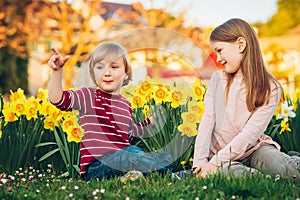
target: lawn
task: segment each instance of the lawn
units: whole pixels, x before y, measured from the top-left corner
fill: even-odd
[[[203,180],[192,176],[182,180],[173,180],[169,176],[163,177],[155,174],[133,181],[121,182],[119,177],[109,180],[95,180],[87,182],[76,178],[79,171],[79,143],[83,135],[80,131],[75,133],[70,131],[79,130],[77,112],[61,112],[47,101],[47,91],[41,90],[37,97],[26,98],[23,91],[21,89],[11,94],[11,102],[4,102],[0,95],[0,200],[11,199],[86,199],[90,200],[95,199],[148,199],[152,200],[161,199],[189,199],[193,200],[212,199],[226,200],[231,199],[259,199],[300,200],[300,180],[289,180],[284,177],[264,175],[256,175],[244,177],[238,179],[216,175]],[[150,127],[149,131],[153,136],[147,139],[142,138],[138,143],[145,151],[150,152],[165,149],[175,156],[174,171],[190,168],[193,161],[194,141],[201,111],[204,93],[182,104],[176,101],[162,102],[156,99],[159,104],[153,102],[144,104],[144,107],[134,107],[134,118],[139,119],[145,119],[145,108],[150,107],[159,117],[155,127]],[[300,93],[298,90],[295,100],[286,96],[287,101],[280,104],[265,133],[270,136],[281,145],[284,152],[293,151],[300,152],[299,146],[300,122]],[[200,83],[196,81],[194,89],[198,87],[197,91],[204,91]],[[29,115],[26,108],[31,108],[35,114]],[[69,177],[60,176],[65,171],[69,171]],[[24,108],[24,112],[20,112],[17,108]],[[175,88],[177,93],[181,90]],[[66,124],[70,127],[64,129]]]
[[[133,199],[179,199],[189,199],[193,200],[200,199],[218,199],[222,200],[229,199],[272,199],[300,200],[300,180],[290,180],[276,176],[262,175],[249,176],[237,179],[232,177],[225,177],[221,175],[215,175],[206,179],[198,179],[193,176],[181,180],[177,180],[172,179],[168,176],[162,177],[157,174],[150,175],[143,179],[139,179],[134,181],[129,180],[125,182],[120,182],[120,177],[108,180],[94,180],[90,181],[74,180],[56,176],[50,167],[42,172],[32,169],[22,171],[22,169],[18,171],[13,175],[1,175],[0,194],[1,200],[8,199],[95,199],[122,199],[126,200]]]

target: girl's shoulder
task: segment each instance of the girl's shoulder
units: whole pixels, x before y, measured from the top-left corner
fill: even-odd
[[[225,70],[221,69],[217,70],[216,70],[212,73],[211,78],[212,79],[222,79],[226,78],[226,74]]]

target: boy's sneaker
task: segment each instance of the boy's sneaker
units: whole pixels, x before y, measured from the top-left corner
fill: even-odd
[[[175,179],[180,180],[187,177],[192,175],[193,173],[191,169],[187,169],[189,170],[186,170],[174,172],[171,174],[171,179]]]
[[[144,176],[142,172],[136,170],[132,170],[132,171],[127,172],[125,175],[120,178],[120,181],[123,183],[127,182],[128,180],[133,181],[134,181],[138,179],[144,179]]]

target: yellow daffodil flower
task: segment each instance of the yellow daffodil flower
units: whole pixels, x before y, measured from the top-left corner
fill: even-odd
[[[287,121],[283,120],[281,122],[281,129],[279,133],[280,134],[281,134],[285,131],[289,131],[290,133],[291,129],[289,127],[289,123],[288,125]]]
[[[14,92],[10,91],[10,100],[11,102],[15,101],[19,99],[24,100],[26,99],[26,97],[24,93],[24,92],[25,91],[20,88],[18,88],[16,92]]]
[[[45,90],[41,88],[39,88],[36,97],[37,95],[37,99],[43,101],[47,101],[48,95],[48,90]]]
[[[78,143],[79,142],[80,142],[84,134],[84,130],[81,126],[77,125],[78,126],[73,126],[69,127],[67,131],[66,130],[67,136],[67,140],[68,142],[72,142],[73,141]]]
[[[195,111],[191,110],[190,111],[181,113],[181,116],[183,120],[183,123],[188,122],[186,123],[195,124],[200,122],[196,120],[200,117],[197,117],[197,113]]]
[[[196,79],[195,83],[193,84],[192,85],[193,92],[198,100],[201,101],[203,101],[203,99],[205,92],[205,87],[201,85],[203,84],[201,83],[200,79]]]
[[[18,118],[15,113],[14,108],[13,110],[11,106],[10,108],[10,104],[8,102],[4,102],[2,113],[4,116],[5,124],[3,125],[7,125],[7,123],[16,121],[17,119],[18,121]]]
[[[167,88],[163,86],[159,85],[155,86],[154,87],[154,92],[153,97],[155,101],[157,104],[161,104],[164,100],[164,103],[167,99],[169,92]]]
[[[181,135],[185,135],[189,137],[196,136],[198,132],[197,132],[196,128],[196,124],[182,123],[184,124],[180,124],[178,127],[178,130],[183,134]]]
[[[133,109],[136,108],[142,107],[145,103],[146,103],[145,98],[141,97],[143,96],[137,95],[133,95],[135,96],[131,97],[130,102]]]
[[[46,117],[44,121],[44,128],[47,129],[51,130],[52,132],[54,129],[54,127],[58,125],[58,121],[54,118],[50,117]]]
[[[183,166],[185,166],[186,162],[187,161],[182,161],[179,163]]]

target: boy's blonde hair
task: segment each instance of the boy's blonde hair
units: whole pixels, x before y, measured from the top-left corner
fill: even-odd
[[[123,46],[118,43],[112,42],[105,42],[100,45],[94,49],[89,59],[89,70],[90,76],[94,84],[97,85],[97,81],[95,79],[95,75],[93,70],[94,66],[102,60],[107,56],[111,56],[109,57],[114,58],[122,57],[124,64],[125,68],[125,72],[127,75],[123,82],[122,86],[128,85],[129,81],[133,80],[132,79],[132,71],[127,51],[126,50]]]

